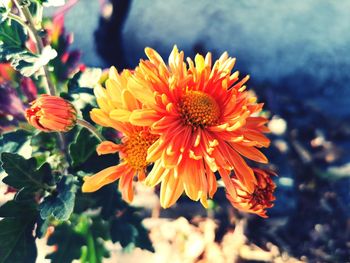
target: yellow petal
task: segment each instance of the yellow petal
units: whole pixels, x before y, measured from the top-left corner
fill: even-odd
[[[130,91],[125,89],[125,90],[122,91],[122,97],[123,107],[131,111],[140,108],[138,103],[137,101]]]
[[[122,109],[114,109],[116,110],[112,110],[109,115],[110,118],[116,121],[125,122],[129,122],[129,120],[131,113],[130,111]]]
[[[159,119],[157,112],[151,109],[144,109],[140,110],[133,110],[131,114],[129,120],[131,123],[132,124],[138,126],[150,126],[156,121]]]
[[[164,176],[165,176],[169,173],[169,169],[165,169],[161,164],[160,161],[157,161],[154,165],[151,171],[148,175],[145,181],[145,184],[150,187],[153,187],[160,183],[160,182]]]
[[[143,104],[151,106],[155,104],[155,100],[153,92],[149,86],[147,85],[141,85],[134,76],[134,78],[130,78],[127,85],[127,89],[134,95],[134,97],[140,101],[142,101]]]

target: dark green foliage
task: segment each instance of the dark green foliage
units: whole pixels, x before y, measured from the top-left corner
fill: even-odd
[[[78,134],[74,142],[71,143],[69,149],[70,154],[72,161],[73,166],[77,166],[86,162],[89,157],[95,152],[98,141],[87,129],[81,129]]]
[[[103,257],[109,257],[109,253],[104,245],[104,241],[109,239],[108,230],[109,225],[107,221],[102,220],[100,217],[96,217],[90,218],[86,216],[82,215],[79,219],[78,223],[74,230],[78,231],[85,239],[86,244],[83,248],[81,257],[79,261],[88,263],[92,262],[99,263],[103,262]]]
[[[49,151],[51,152],[57,149],[57,133],[49,133],[41,132],[31,137],[30,145],[32,146],[33,150],[44,151]]]
[[[37,255],[35,240],[32,234],[32,230],[34,226],[34,218],[6,218],[0,221],[0,262],[3,263],[7,262],[12,263],[20,263],[24,262],[29,263],[33,262],[34,263]]]
[[[116,218],[112,219],[111,224],[110,230],[111,238],[113,242],[119,242],[123,248],[129,247],[134,248],[132,247],[137,247],[148,250],[154,253],[154,249],[148,235],[148,231],[143,227],[141,219],[137,214],[137,209],[132,207],[128,207],[128,208],[122,211],[118,214]]]
[[[115,185],[107,185],[96,192],[91,194],[80,194],[78,197],[80,201],[80,205],[77,209],[85,210],[82,206],[84,200],[86,207],[93,208],[101,208],[101,217],[109,222],[109,234],[113,242],[120,242],[123,248],[130,247],[139,247],[154,252],[154,249],[148,235],[148,232],[142,224],[142,220],[138,213],[139,209],[129,206],[126,202],[121,199],[121,196]],[[86,197],[89,195],[91,196],[91,201]]]
[[[0,207],[0,217],[6,217],[0,221],[0,262],[23,262],[24,257],[27,262],[35,262],[37,252],[36,249],[35,240],[32,233],[37,215],[37,208],[33,194],[22,190],[17,193],[14,199],[7,202]]]
[[[35,159],[31,158],[27,160],[21,156],[16,154],[8,153],[2,153],[1,155],[2,167],[8,175],[3,179],[3,182],[12,187],[16,189],[20,189],[24,188],[29,189],[34,192],[40,189],[46,189],[54,185],[54,182],[50,166],[46,163],[45,163],[37,169],[37,163]]]
[[[37,208],[36,204],[32,201],[34,200],[28,199],[30,200],[10,200],[0,207],[0,217],[19,217],[23,218],[30,217],[34,216],[37,212],[36,208]]]
[[[68,220],[74,208],[75,197],[76,187],[76,180],[73,176],[69,175],[64,175],[58,183],[55,191],[50,195],[46,197],[43,202],[39,206],[41,219],[45,219],[52,215],[52,216],[58,220]]]
[[[47,244],[50,245],[56,245],[58,250],[46,256],[46,258],[51,259],[51,263],[57,263],[70,262],[75,259],[79,259],[81,255],[81,249],[85,242],[84,237],[80,234],[75,231],[72,227],[65,223],[56,226],[53,234],[49,238]]]
[[[24,44],[27,38],[22,27],[21,26],[18,22],[12,20],[0,24],[0,62],[5,60],[4,54],[9,54],[10,52],[9,51],[17,49],[17,51],[21,50],[21,49],[25,48]]]

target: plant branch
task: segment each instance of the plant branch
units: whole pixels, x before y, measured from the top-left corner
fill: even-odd
[[[105,138],[99,133],[95,127],[88,122],[84,120],[80,119],[77,119],[77,124],[87,129],[97,138],[102,142],[103,141],[105,141]]]
[[[34,23],[33,18],[29,10],[28,6],[24,5],[22,5],[17,1],[19,0],[13,0],[19,10],[23,16],[26,20],[26,24],[25,22],[26,27],[31,34],[35,41],[37,51],[41,55],[44,48],[43,42],[39,35]],[[47,93],[50,95],[55,95],[55,89],[53,84],[51,80],[49,71],[46,66],[43,66],[45,77]],[[18,21],[17,18],[16,21]]]

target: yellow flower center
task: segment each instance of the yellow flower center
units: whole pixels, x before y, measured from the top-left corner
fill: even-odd
[[[123,155],[123,159],[132,167],[137,170],[141,170],[146,168],[149,163],[146,161],[147,153],[148,148],[158,139],[158,136],[151,134],[147,131],[142,131],[140,132],[136,132],[128,136],[128,140],[124,143],[122,151],[124,156]]]
[[[180,112],[182,116],[185,123],[192,126],[196,128],[209,126],[217,124],[218,120],[220,116],[220,110],[219,106],[215,100],[209,95],[205,93],[198,91],[188,91],[183,97],[180,104]]]

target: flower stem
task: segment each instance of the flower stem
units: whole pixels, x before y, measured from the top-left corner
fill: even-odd
[[[97,138],[102,142],[103,141],[105,141],[105,138],[99,133],[95,127],[88,122],[84,120],[80,119],[77,119],[77,124],[87,129]]]
[[[26,27],[31,34],[35,41],[37,52],[41,55],[44,48],[43,42],[39,35],[34,23],[33,18],[29,10],[28,6],[24,5],[22,5],[17,1],[19,0],[14,0],[14,2],[26,21],[25,22]],[[46,66],[43,66],[44,74],[45,74],[46,88],[48,94],[51,95],[55,95],[55,89],[53,84],[51,80],[49,71]],[[24,24],[20,22],[19,22],[22,26]],[[18,21],[18,18],[14,20]]]
[[[8,13],[7,16],[9,18],[16,21],[17,22],[23,27],[26,28],[27,26],[26,22],[20,17],[12,13]]]

